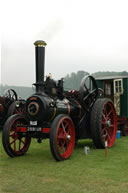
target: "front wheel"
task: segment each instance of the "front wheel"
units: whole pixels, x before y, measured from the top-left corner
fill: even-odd
[[[91,113],[90,122],[91,131],[93,140],[94,143],[97,148],[104,148],[105,146],[105,141],[107,141],[107,145],[108,147],[112,147],[114,144],[116,138],[117,126],[117,118],[115,109],[113,103],[110,99],[104,98],[101,98],[97,99],[93,106]]]
[[[5,123],[3,130],[2,139],[3,146],[6,153],[11,157],[19,156],[24,155],[27,151],[30,145],[31,140],[30,136],[26,133],[23,133],[18,130],[18,126],[22,125],[23,126],[27,125],[27,121],[22,115],[18,115],[17,114],[10,116]]]
[[[62,115],[58,115],[54,120],[51,126],[50,133],[50,146],[51,152],[55,160],[60,161],[68,159],[71,155],[73,151],[75,143],[75,130],[74,125],[70,117],[66,115],[64,115],[60,114]]]

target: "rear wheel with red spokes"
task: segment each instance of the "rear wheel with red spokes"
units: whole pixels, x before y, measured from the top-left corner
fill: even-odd
[[[105,146],[105,141],[107,141],[107,145],[108,147],[112,147],[114,143],[116,138],[117,126],[117,118],[115,109],[113,103],[110,99],[102,98],[98,98],[100,99],[97,99],[93,107],[91,112],[90,123],[92,136],[94,143],[97,148],[104,148]]]
[[[50,146],[53,157],[58,161],[64,160],[69,158],[71,155],[74,148],[75,142],[75,130],[74,125],[70,117],[66,115],[61,115],[63,114],[59,115],[54,119],[54,120],[51,126],[50,133]]]
[[[21,125],[27,125],[27,122],[25,118],[21,115],[19,115],[15,114],[15,115],[10,116],[5,123],[3,130],[2,139],[2,141],[4,149],[9,156],[12,157],[24,155],[27,151],[30,145],[31,140],[30,136],[26,133],[23,133],[18,130],[18,127]]]

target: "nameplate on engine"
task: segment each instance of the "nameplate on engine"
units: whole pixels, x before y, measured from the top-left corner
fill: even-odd
[[[27,131],[42,131],[42,128],[40,127],[27,127]]]

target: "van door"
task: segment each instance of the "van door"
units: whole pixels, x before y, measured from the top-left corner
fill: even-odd
[[[117,115],[120,115],[120,95],[123,94],[123,80],[121,79],[115,79],[113,83],[114,85],[114,104],[116,111]]]
[[[114,104],[114,93],[113,84],[113,80],[105,80],[104,83],[104,88],[103,86],[104,90],[104,97],[106,98],[110,98],[113,102]]]

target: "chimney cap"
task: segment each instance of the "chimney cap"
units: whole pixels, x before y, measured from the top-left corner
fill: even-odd
[[[34,42],[34,45],[37,47],[44,47],[48,44],[44,41],[42,40],[38,40]]]

